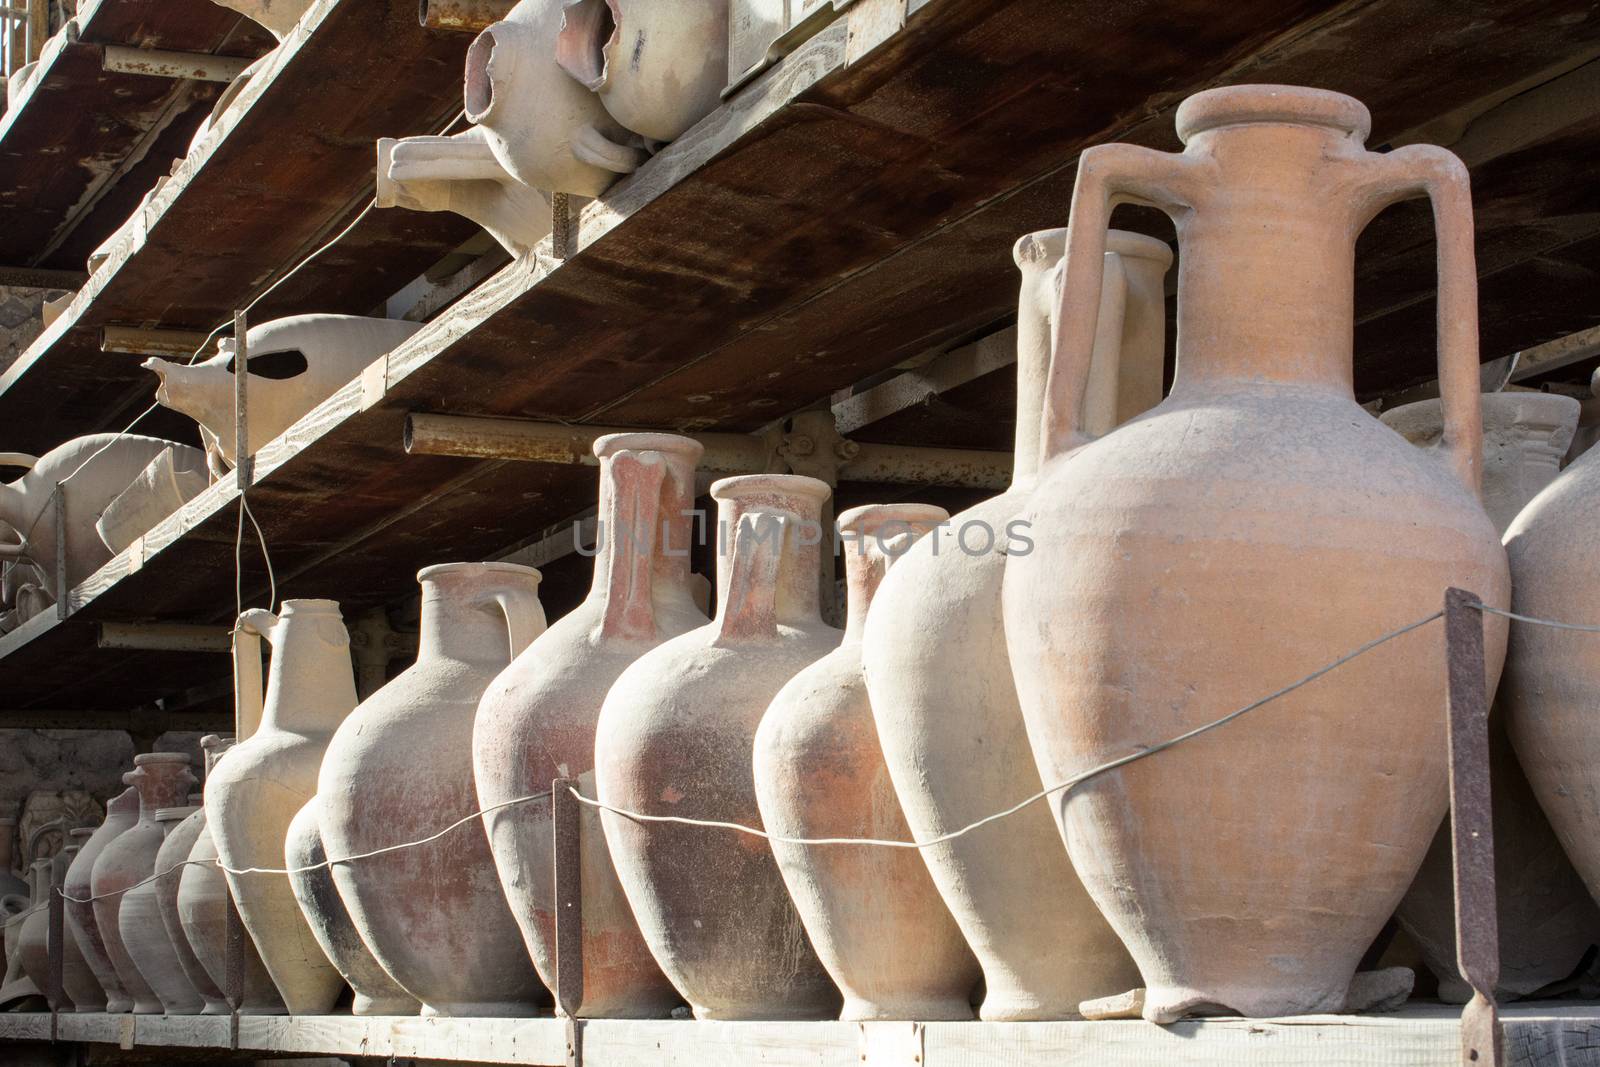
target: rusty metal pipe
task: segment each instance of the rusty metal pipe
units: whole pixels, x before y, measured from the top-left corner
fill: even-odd
[[[513,0],[419,0],[419,21],[422,26],[429,29],[479,33],[490,25],[503,19],[514,5]]]

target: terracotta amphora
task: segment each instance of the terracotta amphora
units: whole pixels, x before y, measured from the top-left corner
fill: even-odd
[[[53,596],[57,581],[57,521],[53,498],[56,485],[61,484],[65,519],[66,580],[69,587],[77,585],[110,559],[112,554],[100,537],[96,524],[108,506],[141,474],[152,460],[170,448],[192,454],[195,450],[169,441],[133,434],[96,434],[72,439],[35,460],[23,477],[0,485],[0,521],[22,535],[19,541],[0,542],[0,558],[15,559],[26,557],[40,570],[46,584],[45,592]]]
[[[50,860],[41,858],[34,861],[29,870],[29,894],[27,906],[9,917],[5,923],[6,961],[4,976],[0,981],[0,1010],[31,1010],[31,1005],[42,1005],[46,1011],[50,1006],[44,997],[45,986],[38,984],[28,973],[27,964],[31,961],[37,974],[40,956],[47,956],[46,923],[50,885]]]
[[[286,834],[292,818],[317,791],[317,774],[332,734],[357,703],[348,636],[336,601],[317,599],[285,600],[281,616],[255,608],[239,616],[234,647],[240,740],[216,766],[205,791],[206,822],[242,921],[290,1014],[326,1014],[344,990],[343,979],[322,952],[295,900],[287,875],[282,873]],[[263,637],[271,643],[271,667],[264,698],[260,678],[260,648]]]
[[[596,197],[621,175],[632,172],[648,156],[637,136],[622,127],[608,113],[598,97],[557,64],[557,43],[568,6],[565,0],[522,0],[502,19],[482,31],[469,47],[465,67],[464,92],[465,116],[481,128],[494,156],[512,177],[531,189]]]
[[[227,995],[227,915],[229,892],[227,880],[220,868],[216,847],[202,803],[196,835],[179,879],[177,906],[179,922],[191,947],[212,982]],[[242,941],[243,965],[242,1001],[236,1006],[240,1015],[280,1015],[288,1011],[252,940],[248,936]],[[216,765],[236,743],[235,739],[209,735],[201,739],[209,782]],[[253,712],[253,719],[237,724],[242,736],[248,738],[259,726],[260,707],[240,709]]]
[[[66,926],[95,977],[106,992],[106,1013],[126,1013],[133,1009],[132,995],[124,986],[107,949],[91,899],[93,870],[101,853],[115,838],[134,826],[139,817],[139,797],[137,789],[130,787],[106,803],[106,819],[82,845],[78,854],[68,869],[63,889]]]
[[[189,807],[162,807],[153,812],[153,820],[160,834],[159,843],[151,856],[150,872],[140,877],[156,879],[136,886],[124,893],[119,914],[119,926],[124,946],[141,975],[157,994],[167,1014],[199,1014],[206,1007],[205,999],[189,975],[162,918],[158,894],[160,885],[174,876],[162,877],[159,862],[160,850],[173,826],[193,813]],[[146,822],[142,814],[140,826],[123,837],[128,841]]]
[[[518,181],[496,157],[481,126],[452,135],[420,135],[400,139],[380,138],[377,143],[375,203],[380,208],[396,207],[421,211],[451,211],[478,223],[513,256],[529,255],[551,231],[552,215],[549,196]]]
[[[1600,911],[1555,836],[1513,752],[1501,711],[1491,721],[1491,759],[1500,959],[1497,1000],[1512,1000],[1532,995],[1572,977],[1592,945],[1600,944]],[[1528,501],[1555,478],[1573,436],[1581,405],[1572,397],[1531,392],[1486,393],[1482,399],[1484,444],[1482,501],[1490,518],[1502,533]],[[1452,847],[1447,818],[1429,847],[1419,874],[1397,910],[1398,921],[1420,947],[1429,969],[1440,977],[1439,999],[1463,1004],[1473,992],[1457,972]],[[1444,430],[1440,401],[1427,400],[1384,411],[1381,420],[1420,448],[1437,449]]]
[[[276,319],[251,327],[247,334],[247,425],[252,451],[277,437],[360,373],[367,365],[411,337],[423,324],[408,321],[335,314],[304,314]],[[159,377],[156,402],[196,419],[211,470],[218,474],[238,464],[235,405],[236,342],[225,337],[212,357],[197,363],[151,358],[141,365]]]
[[[87,969],[81,967],[81,954],[77,956],[80,967],[77,974],[73,974],[72,953],[64,954],[61,999],[53,999],[51,993],[49,938],[50,914],[49,897],[63,886],[66,871],[72,859],[64,849],[51,858],[38,860],[35,864],[43,864],[42,875],[44,886],[41,906],[35,906],[21,928],[18,961],[23,973],[44,995],[51,1010],[69,1012],[93,1007],[93,996],[85,1007],[81,1009],[72,994],[75,986],[80,986]],[[103,994],[98,997],[103,1006]]]
[[[138,1014],[196,1014],[204,1004],[182,971],[154,904],[152,884],[137,885],[154,874],[156,856],[164,839],[163,827],[156,819],[156,810],[180,806],[196,779],[189,769],[189,757],[182,753],[163,752],[136,755],[134,769],[122,778],[139,792],[139,820],[105,847],[94,864],[91,882],[97,926],[123,985],[135,997],[133,1011]],[[127,924],[121,920],[130,896],[134,896],[134,908]],[[140,966],[141,957],[149,966]]]
[[[729,26],[729,0],[566,0],[555,48],[556,61],[579,83],[598,94],[609,115],[624,127],[654,142],[672,141],[721,103],[721,91],[726,80]]]
[[[311,0],[213,0],[221,6],[245,15],[265,28],[281,42],[295,26],[300,18],[311,5]]]
[[[107,1004],[107,995],[86,960],[70,927],[64,920],[63,969],[63,986],[77,1013],[105,1013]],[[57,885],[65,891],[66,877],[86,841],[97,828],[85,827],[71,830],[68,835],[71,843],[64,848],[58,859],[62,866]]]
[[[593,579],[587,599],[532,642],[486,690],[477,713],[473,742],[477,796],[484,809],[548,791],[554,778],[576,778],[594,769],[596,724],[607,692],[624,669],[653,647],[708,622],[693,598],[688,559],[694,504],[694,469],[703,447],[689,438],[666,434],[628,433],[603,436],[592,446],[600,464],[598,520]],[[666,1016],[681,1000],[649,952],[614,872],[596,811],[582,811],[584,976],[582,1018],[649,1018]],[[484,818],[504,892],[542,979],[553,989],[556,975],[553,844],[550,801],[502,807]]]
[[[171,445],[156,456],[132,482],[105,507],[95,524],[98,535],[111,553],[120,553],[136,540],[207,488],[211,482],[203,450],[185,445]]]
[[[176,954],[181,969],[203,1001],[202,1015],[229,1015],[230,1009],[220,985],[213,980],[198,957],[183,928],[178,900],[182,879],[195,843],[204,825],[204,814],[197,794],[191,794],[188,805],[182,818],[174,822],[169,820],[174,809],[164,809],[158,813],[158,820],[165,822],[166,835],[156,857],[155,872],[159,877],[153,885],[159,920]]]
[[[883,752],[911,833],[919,841],[952,832],[1038,792],[1040,785],[1007,660],[1000,596],[1007,551],[1023,545],[1014,527],[1034,483],[1055,289],[1066,231],[1057,228],[1024,235],[1013,248],[1021,276],[1016,333],[1018,394],[1013,482],[1006,492],[955,515],[947,528],[914,544],[886,575],[866,619],[862,650],[865,678]],[[1076,1015],[1080,1001],[1120,992],[1139,981],[1131,959],[1078,880],[1047,810],[1041,804],[952,841],[921,850],[929,872],[983,969],[986,989],[979,1013],[984,1020],[1056,1019]],[[1160,401],[1165,321],[1163,280],[1172,260],[1171,249],[1152,237],[1112,230],[1104,258],[1108,319],[1096,342],[1094,425],[1104,431]]]
[[[363,703],[333,738],[322,765],[319,782],[322,846],[336,859],[332,876],[357,932],[384,970],[432,1016],[513,1016],[533,1013],[548,1000],[501,890],[483,825],[476,819],[426,844],[357,860],[342,860],[397,844],[422,841],[478,810],[472,763],[473,720],[484,689],[545,627],[536,569],[503,563],[451,563],[424,568],[418,575],[422,591],[418,661]]]
[[[1600,725],[1594,718],[1600,703],[1600,635],[1517,621],[1512,623],[1505,678],[1499,690],[1499,707],[1526,778],[1560,842],[1593,897],[1600,900],[1600,806]],[[1521,511],[1506,531],[1505,542],[1513,578],[1513,611],[1539,619],[1585,625],[1600,624],[1600,579],[1594,564],[1600,544],[1594,521],[1596,501],[1600,501],[1600,448],[1583,452]],[[1564,953],[1582,952],[1585,946],[1569,942]],[[1503,850],[1496,823],[1496,850]],[[1494,796],[1498,820],[1501,796]]]
[[[1025,516],[1032,548],[1008,556],[1002,599],[1010,660],[1041,777],[1047,786],[1219,718],[1398,628],[1438,611],[1452,585],[1504,605],[1510,593],[1504,553],[1478,498],[1482,454],[1470,192],[1465,168],[1449,151],[1417,144],[1379,155],[1363,149],[1371,118],[1358,100],[1317,89],[1247,85],[1209,91],[1186,100],[1176,117],[1182,155],[1116,143],[1087,150],[1079,163],[1047,394],[1041,470]],[[1137,962],[1147,985],[1143,1016],[1159,1023],[1207,1009],[1266,1017],[1345,1008],[1356,965],[1412,881],[1446,808],[1443,629],[1432,625],[1380,646],[1251,716],[1050,798],[1078,874]],[[1353,259],[1356,236],[1385,205],[1421,194],[1432,197],[1439,248],[1439,352],[1449,463],[1437,463],[1359,409],[1352,394]],[[1128,199],[1156,205],[1175,219],[1180,245],[1177,374],[1171,393],[1158,407],[1091,442],[1082,416],[1101,301],[1100,262],[1111,204]],[[1499,679],[1506,627],[1491,620],[1486,636],[1488,682]]]
[[[352,1014],[359,1016],[382,1015],[417,1015],[421,1007],[418,1001],[401,989],[376,961],[358,933],[337,890],[321,839],[319,799],[314,796],[291,821],[285,841],[285,862],[293,892],[311,930],[325,954],[353,990]]]
[[[819,611],[819,544],[828,537],[819,520],[831,490],[822,481],[794,475],[751,475],[718,480],[710,489],[718,504],[718,602],[715,620],[650,650],[624,670],[605,698],[596,732],[595,774],[599,801],[628,811],[733,822],[761,826],[752,770],[752,744],[761,719],[774,694],[796,673],[837,646],[842,634],[822,621]],[[836,1017],[841,997],[812,949],[767,841],[723,829],[635,821],[605,811],[602,825],[620,880],[647,943],[660,966],[700,1019],[803,1019]]]
[[[837,522],[845,553],[848,597],[847,628],[840,646],[793,676],[774,697],[755,736],[753,772],[763,825],[769,832],[795,838],[867,838],[903,842],[911,837],[883,757],[862,671],[862,636],[870,602],[887,569],[918,538],[950,516],[942,508],[910,503],[862,506],[842,513]],[[844,997],[843,1019],[969,1019],[980,967],[940,896],[920,855],[909,849],[845,845],[807,846],[774,841],[771,848],[814,948]]]

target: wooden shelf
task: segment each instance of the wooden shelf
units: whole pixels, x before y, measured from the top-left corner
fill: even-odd
[[[230,1041],[230,1017],[60,1015],[58,1040],[119,1046],[125,1049],[203,1048],[303,1054],[403,1057],[459,1062],[596,1067],[747,1067],[755,1063],[783,1067],[1006,1067],[1035,1064],[1140,1067],[1155,1063],[1215,1067],[1334,1064],[1346,1067],[1457,1067],[1461,1061],[1457,1008],[1416,1002],[1393,1014],[1303,1017],[1277,1020],[1211,1019],[1159,1027],[1139,1021],[1008,1023],[951,1022],[797,1023],[590,1020],[579,1024],[581,1056],[568,1059],[569,1023],[561,1019],[457,1019],[317,1017],[239,1017],[237,1041]],[[1502,1006],[1508,1067],[1587,1063],[1600,1029],[1600,1009],[1593,1005],[1551,1002]],[[0,1015],[0,1041],[50,1041],[51,1015]]]
[[[904,27],[870,50],[843,19],[822,32],[581,213],[566,260],[542,253],[507,266],[258,454],[250,502],[270,545],[280,596],[333,596],[351,611],[409,595],[421,564],[487,557],[532,538],[593,502],[594,474],[585,469],[401,454],[403,418],[412,410],[703,430],[751,430],[923,353],[947,347],[1005,321],[1016,299],[1010,247],[1020,233],[1064,222],[1078,152],[1113,138],[1175,149],[1172,113],[1185,96],[1212,83],[1246,80],[1297,82],[1348,90],[1372,106],[1375,145],[1424,138],[1460,144],[1476,171],[1487,357],[1590,324],[1597,306],[1549,283],[1546,273],[1575,272],[1600,240],[1600,186],[1572,179],[1573,159],[1600,152],[1600,96],[1577,93],[1600,71],[1600,24],[1583,5],[1486,5],[1481,18],[1445,26],[1421,0],[1239,5],[1173,10],[1160,26],[1126,8],[1064,9],[1049,0],[912,0]],[[71,593],[71,617],[0,638],[0,678],[12,709],[121,707],[142,660],[91,648],[92,622],[148,618],[195,623],[226,622],[233,612],[237,487],[227,477]],[[1386,213],[1363,239],[1359,264],[1358,390],[1432,377],[1433,251],[1427,206],[1408,203]],[[990,405],[977,424],[945,424],[910,412],[859,432],[862,439],[1004,447],[1010,434],[1007,369],[963,388]],[[243,551],[245,598],[259,604],[267,587],[259,553],[248,538]],[[16,398],[64,377],[59,370],[0,392],[0,423]],[[1170,225],[1134,208],[1119,224],[1170,235]],[[1509,302],[1525,310],[1505,329],[1496,309]],[[1553,92],[1579,101],[1564,109],[1543,106]]]
[[[183,150],[224,87],[219,83],[181,80],[104,70],[104,46],[115,45],[254,58],[274,46],[273,36],[247,18],[205,0],[86,0],[66,28],[48,42],[27,93],[0,121],[0,206],[6,222],[0,229],[0,266],[84,271],[86,256],[117,228]]]
[[[7,448],[39,452],[79,434],[120,428],[153,398],[156,382],[133,355],[100,352],[100,327],[113,324],[209,331],[356,217],[372,197],[376,138],[438,132],[461,109],[461,74],[470,35],[420,28],[414,3],[406,0],[318,0],[230,109],[128,228],[109,259],[81,289],[68,309],[0,377],[0,426],[6,426]],[[254,320],[301,312],[368,313],[478,229],[460,216],[374,209],[331,251],[313,261],[256,308]],[[194,439],[192,422],[164,411],[139,424],[142,431]]]

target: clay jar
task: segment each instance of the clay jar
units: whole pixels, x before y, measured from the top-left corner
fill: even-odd
[[[453,563],[425,568],[417,574],[423,590],[418,661],[363,703],[334,737],[322,765],[319,783],[322,841],[329,854],[340,858],[426,838],[478,811],[472,769],[472,723],[482,691],[546,626],[537,593],[538,571],[504,563]],[[334,865],[332,876],[357,931],[383,969],[432,1016],[506,1016],[528,1014],[547,1000],[498,883],[488,843],[477,819],[425,845]]]
[[[47,955],[44,936],[46,931],[39,921],[42,914],[47,914],[50,860],[40,859],[34,862],[29,871],[29,894],[27,906],[6,920],[6,965],[4,977],[0,982],[0,1009],[12,1008],[28,998],[36,997],[43,1001],[44,987],[37,984],[27,972],[30,959],[37,973],[40,958]]]
[[[485,692],[477,713],[473,743],[478,801],[484,809],[549,790],[556,778],[576,778],[594,769],[596,724],[607,691],[627,666],[662,642],[707,623],[691,592],[688,554],[694,501],[694,467],[703,448],[691,439],[667,434],[627,433],[601,436],[593,446],[600,465],[597,541],[593,580],[587,598],[526,648]],[[649,952],[615,875],[596,811],[582,811],[584,979],[580,1016],[594,1018],[650,1018],[665,1016],[680,1000]],[[556,974],[553,843],[550,802],[507,806],[484,817],[504,892],[543,981],[554,989]]]
[[[202,1015],[227,1015],[230,1010],[220,986],[212,980],[197,956],[183,929],[178,904],[181,880],[188,867],[188,860],[204,823],[203,809],[196,803],[197,797],[191,795],[190,806],[183,809],[162,809],[156,816],[165,826],[165,837],[156,857],[154,872],[160,876],[153,884],[154,898],[161,927],[165,932],[185,976],[203,1000]]]
[[[363,943],[335,886],[321,838],[319,799],[313,796],[293,819],[286,834],[285,859],[293,892],[310,929],[330,961],[353,990],[352,1014],[359,1016],[382,1015],[417,1015],[421,1005],[390,978]]]
[[[818,600],[820,517],[830,489],[819,480],[793,475],[752,475],[719,480],[710,489],[719,506],[718,610],[714,621],[664,643],[629,665],[606,695],[596,733],[596,778],[599,801],[633,812],[736,822],[761,826],[751,766],[753,741],[763,713],[782,684],[837,645],[842,634],[820,619]],[[604,812],[604,833],[628,900],[657,962],[700,1019],[790,1019],[835,1017],[840,997],[812,948],[766,841],[722,829],[642,822]]]
[[[66,928],[78,946],[90,970],[106,993],[106,1012],[120,1014],[133,1010],[133,998],[125,987],[112,961],[91,900],[93,869],[100,855],[111,842],[138,822],[140,796],[135,788],[130,787],[106,803],[106,818],[82,846],[67,872],[63,888]]]
[[[16,834],[17,820],[13,818],[0,818],[0,896],[11,895],[27,895],[29,888],[25,879],[18,877],[13,868],[14,858],[13,852]]]
[[[1600,697],[1600,635],[1513,621],[1504,681],[1499,690],[1499,705],[1521,766],[1555,833],[1594,898],[1600,898],[1600,845],[1595,838],[1600,821],[1593,799],[1600,784],[1600,726],[1593,717]],[[1600,449],[1585,451],[1525,507],[1506,531],[1505,542],[1513,578],[1512,611],[1540,619],[1588,625],[1600,622],[1600,578],[1593,567],[1600,540],[1592,519],[1600,496]],[[1569,944],[1564,951],[1582,951],[1582,946]],[[1495,795],[1497,821],[1502,800]]]
[[[125,948],[143,977],[157,994],[167,1014],[199,1014],[205,1006],[205,1000],[189,976],[162,919],[158,894],[160,884],[173,876],[160,877],[159,854],[170,828],[191,813],[191,808],[158,808],[153,814],[153,822],[161,837],[151,859],[150,872],[140,877],[157,879],[134,887],[123,895],[119,916],[119,924]],[[142,828],[146,820],[142,814],[140,825],[123,838],[128,839]]]
[[[632,172],[646,158],[636,139],[612,119],[597,96],[557,64],[557,45],[566,6],[565,0],[522,0],[500,21],[483,30],[468,49],[463,93],[466,117],[481,128],[493,155],[514,178],[532,189],[597,197],[621,174]]]
[[[260,725],[218,763],[205,791],[207,823],[241,918],[290,1014],[326,1014],[344,989],[342,978],[325,957],[298,907],[285,873],[230,873],[241,869],[283,870],[284,844],[290,820],[316,792],[317,773],[332,733],[357,704],[348,634],[336,603],[326,599],[285,600],[281,617],[256,608],[240,616],[235,635],[235,666],[241,734],[255,721]],[[260,682],[260,639],[271,641],[271,665],[264,700]]]
[[[768,707],[755,738],[753,771],[763,824],[769,832],[795,838],[863,838],[906,842],[910,835],[883,758],[862,671],[862,634],[871,599],[892,561],[949,514],[940,508],[915,503],[857,507],[841,514],[837,523],[844,545],[849,603],[847,628],[841,645],[789,679]],[[808,846],[776,841],[771,846],[811,942],[844,997],[843,1019],[969,1019],[980,966],[943,903],[921,857],[914,850],[850,845]]]
[[[999,594],[1014,528],[1034,482],[1057,270],[1066,232],[1055,228],[1026,235],[1013,248],[1021,275],[1016,336],[1018,395],[1013,483],[1006,492],[952,517],[948,528],[915,544],[885,577],[866,619],[862,653],[867,689],[887,765],[914,840],[947,834],[1029,797],[1040,788],[1007,657]],[[980,1012],[984,1020],[1054,1019],[1076,1015],[1080,1001],[1119,992],[1139,981],[1132,961],[1077,879],[1047,810],[1038,804],[956,840],[921,850],[929,872],[983,969],[986,989]],[[1102,261],[1107,283],[1107,321],[1095,343],[1093,425],[1103,432],[1160,400],[1164,333],[1163,278],[1173,258],[1165,243],[1140,235],[1113,230]]]
[[[582,85],[597,93],[610,116],[627,129],[659,143],[671,141],[717,107],[726,77],[729,22],[728,0],[566,0],[555,51],[558,64]]]
[[[69,858],[58,853],[55,857],[36,861],[42,891],[38,896],[19,932],[18,963],[23,975],[44,994],[51,1011],[75,1011],[75,1004],[66,985],[64,967],[61,1000],[53,999],[51,990],[49,950],[49,895],[62,885]]]
[[[83,955],[76,938],[63,919],[63,987],[77,1013],[102,1013],[106,1011],[107,996]],[[56,884],[65,890],[66,877],[86,841],[96,831],[86,827],[69,831],[69,838],[73,843],[65,847],[58,858],[62,870]]]
[[[139,792],[139,821],[107,845],[94,864],[92,882],[96,922],[123,985],[133,996],[135,1014],[194,1014],[204,1005],[182,972],[151,897],[136,898],[135,911],[126,927],[121,921],[124,909],[137,884],[151,876],[164,833],[154,814],[158,809],[179,806],[196,780],[188,768],[189,757],[181,753],[146,753],[135,756],[135,769],[122,777]],[[134,951],[151,966],[141,967]],[[131,944],[126,934],[135,934]]]
[[[1497,1000],[1511,1000],[1530,995],[1573,975],[1591,945],[1600,944],[1600,912],[1555,836],[1512,750],[1502,711],[1491,722],[1491,761],[1500,959]],[[1577,399],[1553,394],[1514,392],[1482,396],[1484,427],[1483,500],[1495,528],[1503,531],[1533,496],[1558,475],[1560,461],[1571,442],[1580,411]],[[1430,969],[1440,977],[1439,999],[1463,1004],[1473,993],[1457,972],[1451,837],[1448,818],[1433,840],[1414,883],[1399,906],[1396,917],[1419,946]],[[1436,449],[1443,432],[1441,404],[1430,399],[1383,412],[1382,420],[1420,448]]]
[[[1002,599],[1010,660],[1041,777],[1049,786],[1225,715],[1440,607],[1453,585],[1503,605],[1509,593],[1504,554],[1478,499],[1481,446],[1471,208],[1465,167],[1446,150],[1416,144],[1378,155],[1361,147],[1371,119],[1361,103],[1340,94],[1284,86],[1237,86],[1194,95],[1178,111],[1181,156],[1118,143],[1087,150],[1078,167],[1042,439],[1044,461],[1026,514],[1033,551],[1008,555]],[[1257,714],[1051,797],[1073,862],[1092,896],[1129,948],[1147,984],[1144,1018],[1165,1023],[1195,1009],[1270,1016],[1343,1009],[1355,968],[1415,875],[1446,808],[1443,634],[1433,626],[1381,645]],[[1351,394],[1353,257],[1356,235],[1388,203],[1426,193],[1433,199],[1440,248],[1438,373],[1444,388],[1449,463],[1434,462],[1360,410]],[[1153,203],[1175,218],[1181,243],[1177,375],[1170,395],[1153,410],[1088,444],[1082,414],[1102,296],[1098,265],[1111,202],[1130,199]],[[1506,628],[1491,621],[1486,634],[1487,682],[1498,679]]]

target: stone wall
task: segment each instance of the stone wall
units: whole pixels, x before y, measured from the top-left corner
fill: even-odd
[[[60,294],[61,290],[0,286],[0,371],[10,365],[43,330],[41,311],[43,300]]]

